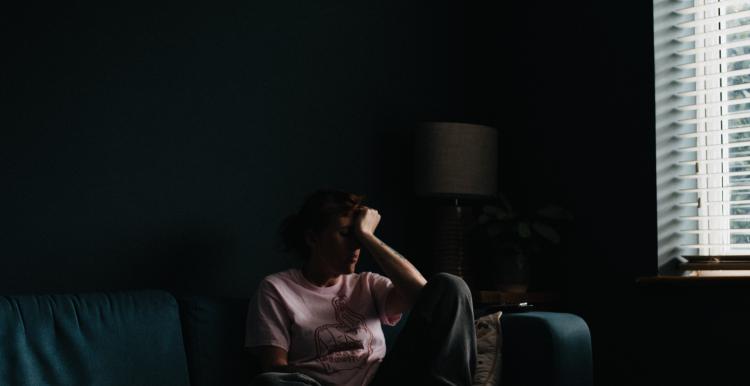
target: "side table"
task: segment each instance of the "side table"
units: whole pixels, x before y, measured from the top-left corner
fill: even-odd
[[[556,304],[560,301],[560,293],[551,291],[537,292],[506,292],[494,290],[478,290],[473,293],[474,306],[478,314],[486,313],[499,310],[506,312],[520,312],[536,310],[552,310]]]

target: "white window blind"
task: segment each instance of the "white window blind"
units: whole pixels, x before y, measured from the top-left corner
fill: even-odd
[[[654,0],[654,27],[656,110],[657,200],[660,266],[683,255],[750,255],[750,1],[693,0],[689,1]]]

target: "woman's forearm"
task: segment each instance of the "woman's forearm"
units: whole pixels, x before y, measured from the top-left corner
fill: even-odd
[[[373,234],[370,233],[361,235],[361,241],[364,247],[367,249],[384,272],[392,281],[396,290],[401,294],[406,305],[411,306],[415,301],[420,291],[427,281],[417,269],[404,257]]]

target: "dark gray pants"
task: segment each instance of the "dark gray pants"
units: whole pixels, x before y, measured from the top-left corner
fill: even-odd
[[[455,275],[440,273],[431,278],[423,289],[416,304],[411,311],[407,323],[400,333],[393,348],[384,359],[371,385],[380,386],[401,384],[416,385],[471,385],[476,362],[476,337],[471,293],[465,282]]]
[[[470,386],[472,382],[476,361],[476,337],[471,293],[465,282],[455,275],[440,273],[431,278],[422,290],[416,303],[409,315],[407,323],[401,331],[394,346],[381,364],[371,384],[373,386],[412,385],[441,385]],[[253,379],[252,386],[263,386],[288,385],[290,386],[317,385],[315,381],[300,374],[264,373]]]

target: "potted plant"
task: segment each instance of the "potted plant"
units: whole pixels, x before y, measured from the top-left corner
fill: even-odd
[[[531,265],[555,253],[561,241],[561,228],[572,219],[572,215],[560,206],[552,204],[548,204],[525,211],[516,211],[504,197],[500,196],[496,203],[483,206],[474,224],[469,227],[469,237],[476,262],[473,266],[482,267],[481,271],[484,281],[502,291],[513,292],[526,292],[529,285]]]

